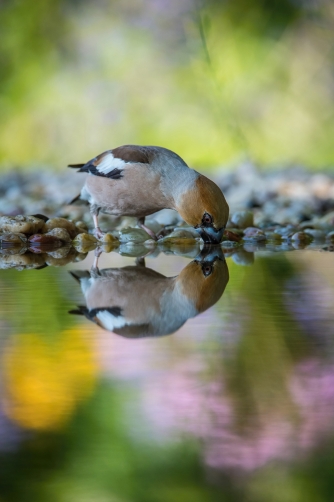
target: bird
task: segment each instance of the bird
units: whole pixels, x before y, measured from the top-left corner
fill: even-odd
[[[140,265],[100,270],[94,265],[90,271],[70,271],[71,275],[80,283],[82,291],[85,297],[86,304],[69,311],[71,314],[82,315],[104,329],[127,338],[138,338],[167,335],[175,332],[189,319],[206,310],[217,302],[223,294],[229,279],[228,268],[223,254],[219,246],[210,246],[209,251],[205,245],[199,256],[185,267],[177,277],[167,277],[145,266]]]
[[[89,204],[94,223],[94,235],[100,239],[104,234],[99,227],[98,216],[100,211],[116,216],[137,216],[137,224],[147,232],[152,238],[156,239],[155,234],[145,226],[145,217],[162,209],[167,208],[176,210],[187,224],[195,228],[205,243],[217,244],[221,242],[226,224],[229,216],[229,207],[221,190],[213,181],[188,166],[182,158],[172,151],[162,147],[156,146],[123,145],[104,152],[98,155],[84,164],[69,164],[69,168],[77,168],[79,173],[88,173],[85,183],[79,195],[70,202],[81,200]]]

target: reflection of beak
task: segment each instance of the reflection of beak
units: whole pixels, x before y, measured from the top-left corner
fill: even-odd
[[[195,260],[196,262],[205,263],[214,263],[217,259],[223,261],[225,261],[225,257],[220,246],[205,244],[200,253],[196,256]]]
[[[221,241],[223,236],[224,230],[224,228],[220,229],[221,230],[216,230],[212,227],[200,227],[196,228],[196,229],[198,233],[199,233],[205,244],[219,244]]]

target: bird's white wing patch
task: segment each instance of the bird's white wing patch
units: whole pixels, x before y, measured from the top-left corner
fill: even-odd
[[[96,314],[96,316],[100,321],[104,328],[110,331],[113,331],[114,329],[121,328],[127,324],[129,324],[128,323],[123,316],[119,315],[118,316],[114,316],[113,314],[106,310],[102,310]]]
[[[107,174],[114,170],[115,169],[120,168],[124,168],[126,164],[127,163],[123,160],[118,158],[115,158],[113,154],[110,152],[105,155],[104,156],[96,167],[96,168],[100,173]]]

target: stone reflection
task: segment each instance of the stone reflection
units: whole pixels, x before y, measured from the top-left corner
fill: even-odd
[[[160,336],[174,333],[189,319],[206,310],[217,302],[222,295],[229,280],[228,268],[223,254],[219,246],[203,248],[195,260],[190,263],[175,277],[167,277],[145,266],[144,260],[140,260],[136,266],[99,270],[96,261],[90,272],[82,271],[70,272],[74,278],[79,281],[86,301],[86,306],[79,306],[75,309],[70,311],[71,314],[83,315],[101,327],[127,338],[138,338],[150,336]]]

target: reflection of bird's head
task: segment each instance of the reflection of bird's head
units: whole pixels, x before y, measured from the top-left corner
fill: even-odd
[[[184,220],[190,225],[196,228],[205,243],[217,244],[221,242],[223,234],[229,215],[229,207],[221,190],[215,183],[203,175],[199,175],[195,181],[194,186],[183,193],[178,202],[176,208]]]
[[[196,309],[199,313],[206,310],[217,302],[222,295],[229,280],[229,274],[227,265],[221,249],[215,246],[211,247],[204,247],[204,248],[198,257],[184,268],[178,276],[177,281],[181,288],[182,293],[194,302]]]

